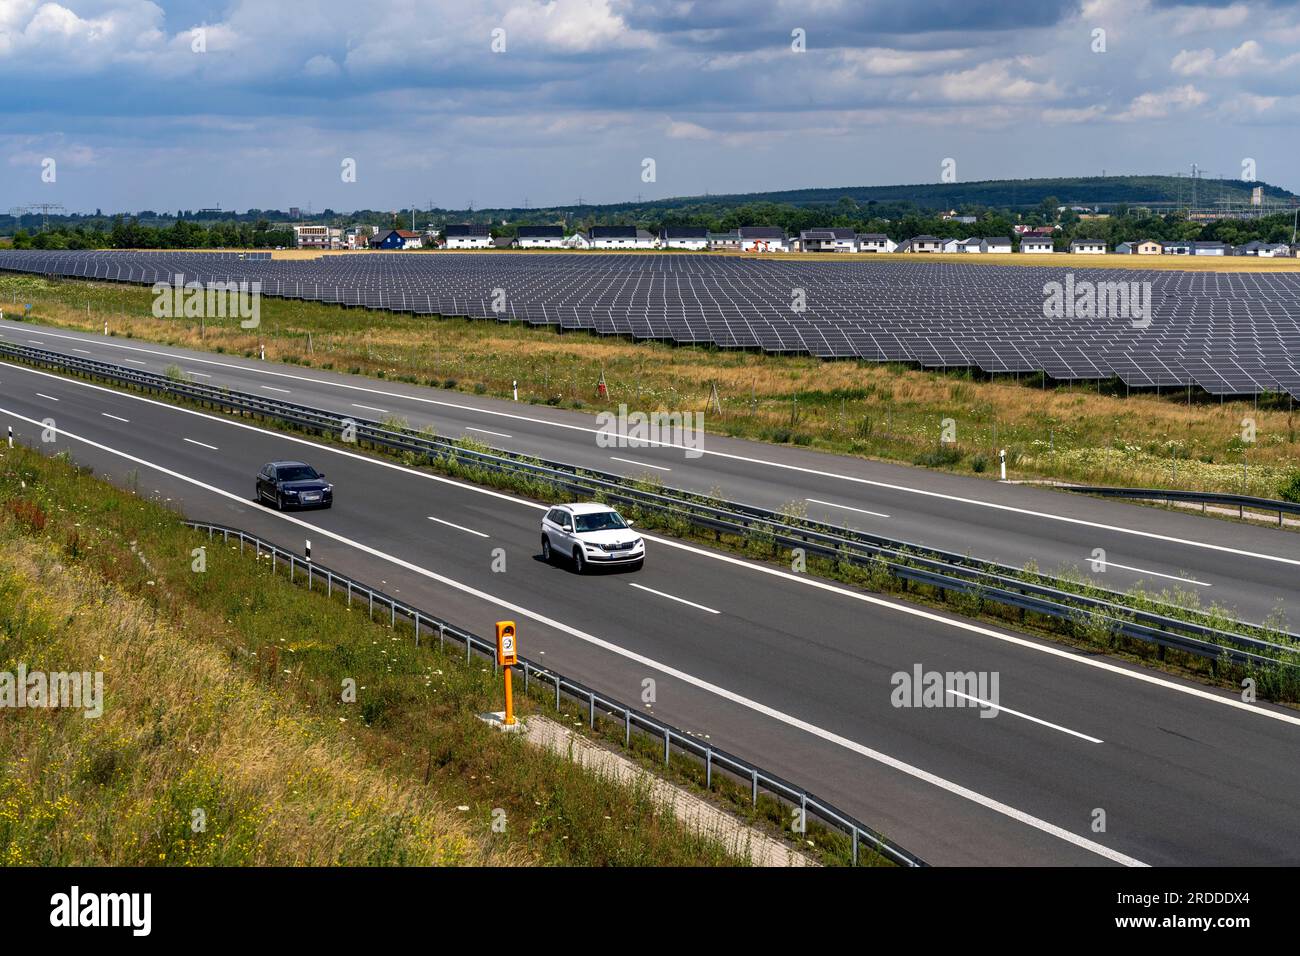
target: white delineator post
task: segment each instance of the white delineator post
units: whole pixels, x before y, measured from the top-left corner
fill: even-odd
[[[310,539],[305,539],[305,556],[307,561],[310,562],[311,560],[311,544]]]
[[[517,380],[512,380],[512,389],[513,399],[516,403],[518,401],[518,397]]]
[[[1006,449],[1000,449],[1000,461],[1001,481],[1007,481],[1006,458]]]

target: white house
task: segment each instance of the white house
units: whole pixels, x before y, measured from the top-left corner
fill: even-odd
[[[1192,251],[1192,244],[1187,241],[1169,241],[1162,244],[1162,254],[1167,255],[1190,255]]]
[[[741,250],[752,252],[769,252],[788,251],[788,241],[784,231],[781,227],[769,226],[743,226],[738,229]]]
[[[589,250],[593,248],[592,241],[587,233],[578,232],[566,237],[561,244],[566,248],[581,250]]]
[[[948,238],[941,240],[941,251],[944,253],[954,253],[979,252],[979,239],[962,239]],[[973,243],[971,248],[967,249],[967,243]]]
[[[926,235],[921,235],[906,240],[897,247],[896,251],[900,253],[938,253],[942,251],[943,241],[937,237]]]
[[[806,252],[844,252],[851,253],[857,251],[857,236],[852,228],[837,227],[802,230],[799,239],[800,248]]]
[[[1010,239],[1006,237],[984,237],[978,240],[979,244],[979,250],[982,253],[995,254],[1010,254],[1012,251],[1012,244]]]
[[[646,249],[652,249],[656,247],[658,243],[658,238],[647,230],[638,228],[636,231],[635,248]]]
[[[660,232],[659,241],[660,248],[675,248],[696,251],[709,249],[709,234],[707,228],[701,227],[663,227]]]
[[[1253,240],[1236,247],[1234,254],[1241,256],[1254,256],[1264,258],[1285,257],[1290,255],[1290,248],[1285,244],[1276,244],[1268,243],[1257,240]]]
[[[1020,252],[1030,254],[1050,254],[1054,253],[1054,243],[1052,238],[1032,236],[1022,238],[1020,242]]]
[[[493,245],[489,227],[485,224],[457,224],[445,226],[443,232],[446,249],[481,249],[492,248]]]
[[[858,251],[862,253],[887,253],[895,251],[897,246],[887,235],[879,233],[872,234],[860,234],[856,236]]]
[[[622,249],[634,249],[638,247],[638,229],[634,226],[592,226],[587,233],[587,238],[590,248],[599,250]]]
[[[556,249],[565,247],[565,239],[563,227],[557,226],[544,225],[542,226],[519,226],[517,230],[516,241],[517,248],[551,248]]]
[[[1193,255],[1200,256],[1222,256],[1231,254],[1231,249],[1222,242],[1214,241],[1198,241],[1193,244]]]
[[[728,250],[735,251],[740,249],[741,240],[738,232],[733,231],[725,233],[708,233],[708,247],[712,250]]]
[[[1101,240],[1075,239],[1070,243],[1069,252],[1076,254],[1106,254],[1106,243]]]
[[[294,225],[295,247],[306,249],[339,249],[342,245],[342,229],[323,225]]]

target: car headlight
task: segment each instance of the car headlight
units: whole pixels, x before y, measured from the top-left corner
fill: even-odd
[[[293,489],[286,489],[284,494],[291,496],[295,496],[299,493]]]

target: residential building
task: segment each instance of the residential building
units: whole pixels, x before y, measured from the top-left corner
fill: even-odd
[[[1071,242],[1069,248],[1070,252],[1076,254],[1105,254],[1106,250],[1106,244],[1103,240],[1077,239]]]
[[[1010,239],[1006,237],[984,237],[978,240],[980,252],[990,254],[1010,254],[1012,251],[1012,243]]]
[[[403,250],[420,249],[423,245],[423,238],[420,233],[407,230],[395,229],[387,229],[377,234],[370,242],[372,248],[392,250]]]
[[[661,228],[658,242],[660,247],[665,248],[685,249],[696,251],[709,249],[709,233],[706,227],[697,227],[672,226]]]
[[[343,229],[324,225],[293,225],[296,248],[305,249],[321,249],[328,250],[341,248],[343,243]]]
[[[1200,256],[1221,256],[1233,254],[1231,247],[1221,242],[1215,241],[1198,241],[1193,244],[1193,255]]]
[[[447,249],[480,249],[491,248],[493,244],[489,226],[485,224],[454,224],[445,226],[443,230],[443,237]]]
[[[1163,255],[1191,255],[1192,249],[1192,242],[1180,240],[1178,241],[1171,241],[1162,243]]]
[[[708,233],[708,248],[712,250],[723,250],[736,251],[740,249],[741,240],[738,232],[733,231],[725,233]]]
[[[1020,252],[1031,254],[1049,254],[1054,253],[1054,242],[1050,237],[1032,236],[1023,236],[1020,241]]]
[[[893,252],[898,247],[887,235],[879,233],[871,234],[857,234],[856,239],[858,252],[865,253]]]
[[[741,250],[751,252],[765,252],[788,251],[788,240],[782,228],[773,226],[743,226],[738,229]]]
[[[896,251],[900,253],[938,253],[942,251],[943,245],[943,240],[937,237],[926,235],[921,235],[906,240],[897,247]]]
[[[544,225],[542,226],[518,226],[515,246],[522,249],[529,248],[563,248],[565,244],[565,237],[563,227],[556,225]]]
[[[851,228],[836,227],[811,229],[801,231],[798,242],[801,250],[807,252],[856,252],[858,248],[856,232]]]
[[[590,248],[602,250],[619,249],[634,249],[639,247],[638,238],[638,229],[634,226],[616,226],[592,226],[587,233],[587,239]]]

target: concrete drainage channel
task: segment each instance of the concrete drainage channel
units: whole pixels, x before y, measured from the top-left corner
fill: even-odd
[[[609,732],[611,724],[622,729],[624,749],[644,740],[662,741],[662,761],[666,767],[675,758],[692,760],[703,772],[705,789],[712,792],[725,780],[734,787],[748,789],[751,805],[757,809],[761,795],[775,800],[788,811],[782,819],[803,821],[802,833],[807,834],[810,821],[819,821],[843,843],[843,860],[854,866],[877,861],[905,867],[928,866],[922,859],[799,785],[775,775],[742,758],[708,744],[660,720],[522,656],[512,670],[523,679],[524,695],[534,693],[537,684],[557,712],[567,703],[585,709],[588,729]],[[489,659],[498,673],[495,643],[370,586],[242,530],[217,524],[187,520],[186,525],[233,546],[269,560],[272,574],[280,568],[289,580],[332,598],[338,591],[349,604],[364,600],[371,618],[389,616],[389,627],[408,626],[417,646],[436,641],[444,650],[448,642],[463,646],[467,663],[477,656]],[[745,825],[710,802],[703,801],[656,777],[654,791],[683,819],[764,865],[800,865],[810,862],[792,846]],[[642,769],[616,754],[614,762],[600,758],[601,747],[585,738],[565,739],[567,729],[552,721],[537,728],[538,743],[564,753],[573,748],[573,758],[625,780]]]
[[[1083,594],[1069,582],[1038,575],[1028,581],[1018,569],[868,533],[788,516],[739,503],[712,500],[675,489],[648,490],[619,475],[496,451],[481,452],[443,437],[384,427],[382,423],[222,388],[176,380],[157,374],[27,346],[0,343],[0,357],[137,389],[328,436],[352,432],[356,444],[514,479],[524,479],[573,496],[590,497],[683,523],[698,532],[750,541],[760,535],[774,550],[796,548],[830,561],[883,572],[905,586],[926,585],[941,595],[958,594],[1025,613],[1039,614],[1067,628],[1082,622],[1111,634],[1157,646],[1162,659],[1166,649],[1254,670],[1300,674],[1296,648],[1300,635],[1236,623],[1232,631],[1216,625],[1207,615],[1171,607],[1164,612],[1130,604],[1126,595],[1093,587]]]

